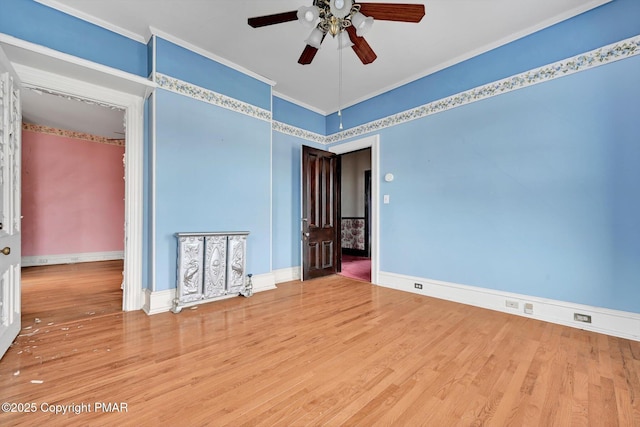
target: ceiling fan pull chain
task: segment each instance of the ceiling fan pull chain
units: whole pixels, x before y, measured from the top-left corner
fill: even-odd
[[[342,98],[342,74],[343,76],[342,68],[343,70],[342,63],[342,49],[338,49],[339,55],[339,76],[338,83],[339,81],[338,96],[338,106],[339,126],[339,130],[343,130],[342,111],[341,112]]]

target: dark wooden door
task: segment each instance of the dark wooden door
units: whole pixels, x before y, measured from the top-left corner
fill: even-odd
[[[303,145],[302,151],[302,279],[305,280],[334,274],[340,271],[341,252],[340,237],[340,158],[336,154]]]

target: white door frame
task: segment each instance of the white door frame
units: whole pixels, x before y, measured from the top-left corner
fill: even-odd
[[[344,154],[362,149],[371,148],[371,176],[372,182],[371,193],[372,198],[371,205],[371,270],[371,284],[378,284],[379,268],[379,208],[379,186],[380,146],[380,138],[378,134],[369,136],[329,147],[328,151],[338,154]]]
[[[122,92],[80,80],[51,73],[40,69],[14,64],[15,69],[24,85],[59,94],[71,96],[113,106],[124,110],[126,127],[125,144],[125,231],[123,285],[123,311],[140,310],[143,304],[142,279],[143,192],[144,97]]]

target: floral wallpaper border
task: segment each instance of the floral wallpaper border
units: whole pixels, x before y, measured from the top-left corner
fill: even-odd
[[[377,120],[327,136],[322,135],[273,120],[271,112],[198,86],[156,72],[156,81],[159,87],[175,92],[266,121],[272,121],[272,130],[322,144],[329,144],[360,136],[471,103],[561,77],[640,54],[640,35],[638,35],[594,50],[522,73],[438,100]]]
[[[23,130],[28,131],[76,139],[99,143],[125,147],[125,139],[112,139],[101,136],[61,129],[28,123],[23,122],[22,127]]]
[[[588,52],[485,85],[390,116],[325,137],[325,144],[333,143],[365,134],[420,118],[508,92],[551,80],[640,54],[640,36],[636,36]]]
[[[275,131],[297,137],[310,141],[317,142],[317,143],[326,144],[326,136],[312,132],[284,123],[274,120],[272,123],[272,129]]]
[[[259,119],[267,121],[271,121],[272,116],[271,112],[258,107],[238,100],[205,88],[174,78],[159,73],[155,73],[155,80],[158,87],[221,107]]]

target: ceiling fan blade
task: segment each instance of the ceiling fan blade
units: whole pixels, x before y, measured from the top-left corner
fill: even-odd
[[[306,65],[310,64],[313,60],[318,50],[318,49],[310,45],[306,45],[306,46],[301,55],[298,61],[299,64]],[[322,37],[320,43],[321,45],[326,36],[326,32]]]
[[[275,14],[249,18],[247,23],[254,28],[287,22],[297,20],[297,11],[291,11]]]
[[[384,3],[358,3],[360,6],[360,12],[377,20],[385,20],[417,23],[425,16],[425,6],[422,4],[406,4]]]
[[[357,36],[355,28],[354,29],[352,25],[346,28],[349,35],[350,39],[353,44],[352,48],[364,65],[371,63],[376,60],[377,56],[370,46],[366,40],[362,37]]]
[[[307,44],[301,55],[298,61],[299,64],[306,65],[310,64],[314,58],[318,50],[318,49]]]

